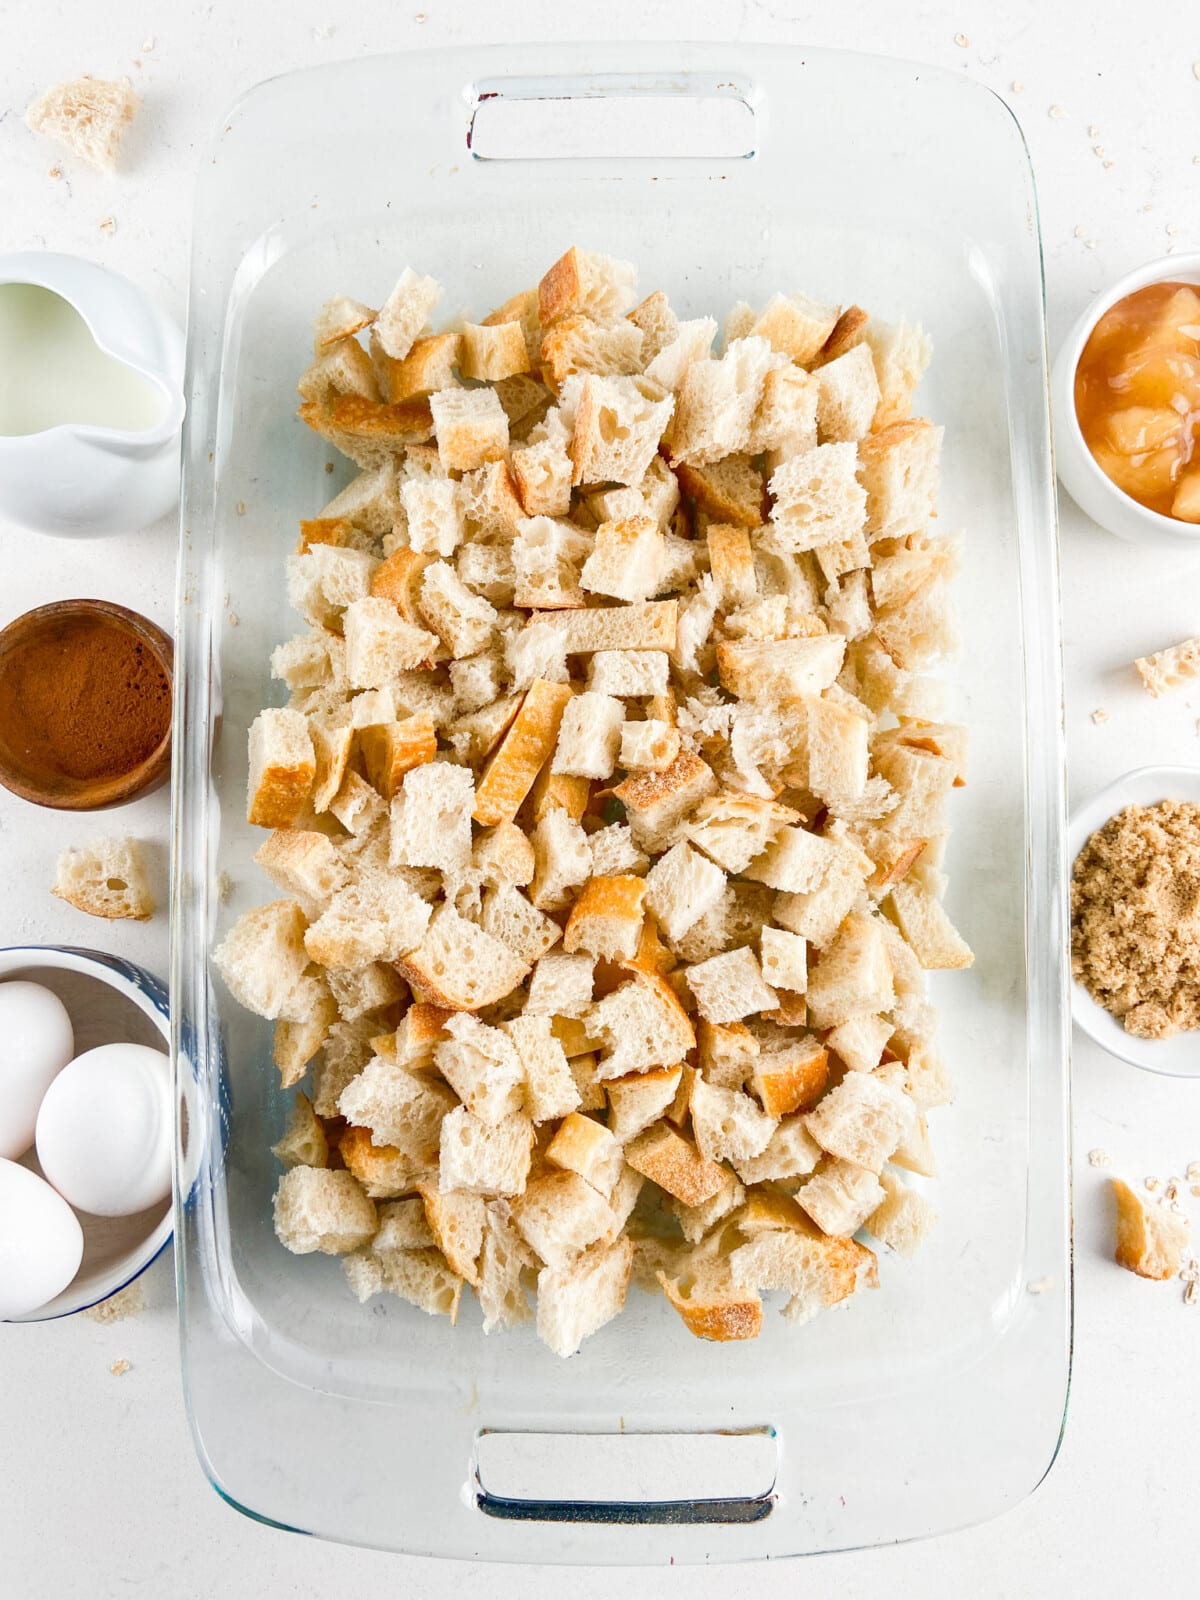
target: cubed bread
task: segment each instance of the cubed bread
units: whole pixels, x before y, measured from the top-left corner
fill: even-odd
[[[721,1166],[703,1156],[695,1145],[664,1121],[659,1121],[632,1140],[625,1149],[625,1158],[629,1165],[686,1206],[699,1207],[724,1189],[727,1183],[727,1174]]]
[[[454,368],[458,363],[461,341],[459,333],[447,333],[415,338],[406,354],[397,360],[385,351],[379,335],[373,329],[371,339],[371,359],[379,386],[388,402],[395,403],[410,399],[427,399],[431,393],[454,384]]]
[[[439,643],[435,634],[403,620],[392,601],[380,597],[371,596],[351,603],[344,613],[343,624],[347,655],[347,672],[350,683],[356,688],[378,688],[388,686],[403,671],[418,667],[428,659]]]
[[[570,450],[573,465],[572,482],[576,485],[610,482],[636,486],[644,477],[676,405],[671,395],[664,398],[658,386],[636,376],[586,376],[581,384]]]
[[[347,882],[349,869],[327,835],[309,830],[289,828],[275,830],[255,854],[255,861],[283,893],[321,905]]]
[[[873,1014],[890,1010],[894,997],[894,981],[892,965],[878,919],[853,912],[842,923],[833,941],[825,947],[810,972],[807,993],[810,1015],[816,1027],[832,1027],[854,1015]]]
[[[405,777],[400,791],[391,802],[389,860],[391,866],[433,867],[452,878],[463,878],[471,866],[472,844],[471,816],[475,801],[475,788],[471,770],[444,762],[433,762],[413,768]]]
[[[267,1019],[278,1018],[289,996],[303,976],[309,960],[304,943],[307,921],[300,907],[293,900],[283,899],[244,912],[213,953],[213,960],[233,997],[245,1008]]]
[[[427,1179],[436,1172],[437,1138],[435,1130],[431,1146],[428,1140],[413,1133],[406,1133],[404,1147],[376,1142],[368,1128],[351,1124],[342,1131],[337,1143],[338,1156],[343,1167],[354,1176],[368,1196],[374,1200],[391,1200],[410,1193],[417,1182]]]
[[[634,970],[631,978],[593,1005],[584,1016],[589,1032],[603,1042],[607,1052],[597,1068],[597,1076],[603,1081],[654,1066],[672,1066],[685,1059],[695,1044],[695,1033],[689,1018],[669,984],[658,975]]]
[[[441,464],[448,471],[469,471],[502,458],[509,448],[509,428],[508,419],[494,390],[487,388],[470,389],[451,387],[434,392],[429,401]]]
[[[595,1187],[574,1171],[549,1171],[531,1180],[522,1195],[512,1201],[511,1212],[514,1225],[540,1261],[550,1268],[565,1268],[585,1249],[605,1236],[612,1224],[612,1210],[607,1200]]]
[[[803,994],[807,987],[807,944],[801,936],[773,927],[764,927],[760,940],[761,966],[764,980],[774,988]]]
[[[552,1165],[577,1173],[607,1198],[611,1193],[621,1175],[624,1159],[621,1146],[607,1127],[578,1111],[572,1111],[563,1119],[545,1152],[545,1157]]]
[[[759,1155],[765,1150],[776,1127],[776,1119],[766,1114],[751,1097],[737,1090],[719,1088],[707,1082],[699,1075],[693,1085],[690,1106],[693,1130],[700,1153],[712,1161],[732,1160],[741,1161]]]
[[[464,507],[459,484],[448,478],[422,476],[409,479],[402,486],[400,493],[407,520],[409,550],[414,554],[447,558],[455,552],[463,540],[465,529]],[[402,560],[407,567],[411,560],[396,550],[383,565],[397,567]],[[415,598],[420,590],[420,579],[405,572],[410,594]],[[416,623],[421,619],[411,614],[403,602],[406,596],[402,593],[396,597],[407,620]],[[377,570],[373,593],[384,592],[379,583],[381,575]],[[394,579],[388,586],[394,589]]]
[[[355,771],[346,770],[337,789],[330,800],[327,809],[353,838],[362,839],[369,835],[386,813],[386,804],[378,791]]]
[[[648,866],[648,858],[634,845],[629,825],[622,823],[612,823],[589,834],[588,841],[595,876],[604,877],[643,874]]]
[[[433,762],[437,749],[437,736],[432,716],[426,712],[398,720],[388,720],[358,729],[358,745],[368,780],[384,800],[393,800],[406,775],[418,767]]]
[[[668,390],[678,391],[689,369],[693,364],[710,358],[717,329],[716,321],[712,316],[676,322],[672,337],[657,350],[652,350],[652,341],[648,338],[643,347],[644,372],[647,378]]]
[[[875,1238],[904,1258],[911,1259],[931,1232],[937,1221],[935,1208],[925,1195],[905,1184],[888,1171],[879,1175],[886,1197],[866,1221],[866,1228]]]
[[[625,807],[634,842],[647,852],[658,853],[667,850],[674,844],[691,812],[718,788],[717,780],[708,764],[687,750],[682,750],[670,768],[661,773],[635,774],[625,779],[613,792]]]
[[[63,850],[59,855],[52,893],[88,914],[110,920],[129,919],[145,921],[151,918],[156,907],[138,842],[130,838],[99,840],[87,848]]]
[[[406,998],[405,985],[388,963],[376,962],[360,968],[352,969],[327,968],[325,976],[341,1017],[352,1021],[370,1012],[384,1009]]]
[[[829,1074],[828,1051],[814,1036],[800,1036],[762,1051],[754,1061],[751,1076],[751,1084],[765,1111],[774,1118],[812,1109],[825,1089]]]
[[[1172,1209],[1169,1204],[1144,1197],[1119,1178],[1113,1178],[1112,1185],[1116,1206],[1116,1261],[1128,1270],[1146,1278],[1164,1280],[1174,1277],[1180,1270],[1190,1239],[1190,1223],[1186,1214]]]
[[[249,770],[247,819],[253,825],[271,828],[287,827],[294,823],[309,797],[316,774],[316,759],[307,721],[300,712],[282,707],[261,711],[251,726],[249,736]]]
[[[572,697],[564,708],[552,764],[553,773],[596,779],[606,779],[614,772],[620,748],[624,709],[620,699],[588,690]]]
[[[640,722],[626,722],[622,727],[618,764],[629,772],[663,772],[670,767],[680,752],[682,741],[678,729],[669,723],[650,718]]]
[[[523,1279],[524,1270],[535,1265],[535,1259],[514,1226],[505,1201],[492,1201],[485,1204],[485,1228],[481,1261],[480,1283],[477,1292],[483,1317],[483,1329],[486,1335],[497,1327],[512,1327],[530,1320],[532,1314]]]
[[[555,921],[532,905],[524,893],[514,885],[506,884],[497,889],[488,889],[483,898],[479,921],[484,930],[503,943],[523,962],[530,966],[549,950],[562,936],[563,931]]]
[[[745,946],[722,953],[687,969],[687,981],[702,1016],[711,1023],[728,1023],[774,1008],[778,1003],[776,994],[763,980],[761,968],[752,950]]]
[[[537,293],[538,318],[543,327],[549,327],[560,318],[574,312],[581,312],[599,321],[608,321],[624,315],[634,306],[637,274],[633,264],[610,256],[572,247],[549,268],[539,283]]]
[[[716,524],[751,531],[760,529],[766,519],[767,505],[766,487],[761,469],[751,455],[738,453],[704,463],[681,460],[675,467],[679,488],[698,512]]]
[[[562,808],[548,812],[538,823],[532,836],[536,868],[529,890],[533,904],[543,911],[563,910],[570,904],[575,890],[591,876],[591,858],[584,829]]]
[[[494,635],[498,612],[489,602],[466,587],[452,566],[442,560],[433,563],[423,571],[418,604],[422,620],[440,639],[455,660],[474,655],[488,648]]]
[[[778,293],[772,296],[752,326],[753,334],[768,341],[773,348],[801,366],[815,359],[836,325],[840,307],[824,304],[802,293],[787,295]]]
[[[940,451],[944,429],[922,418],[898,421],[862,440],[859,452],[860,475],[866,498],[866,525],[872,540],[923,532],[936,509]]]
[[[565,440],[547,438],[513,450],[511,460],[512,472],[524,514],[528,517],[544,516],[563,517],[570,511],[573,465]]]
[[[478,1196],[460,1190],[442,1194],[434,1184],[425,1182],[417,1184],[417,1191],[424,1205],[427,1222],[435,1243],[452,1271],[477,1289],[480,1283],[480,1257],[482,1252],[486,1213],[484,1201]]]
[[[623,1144],[657,1121],[673,1105],[682,1077],[682,1064],[669,1068],[655,1068],[607,1081],[604,1086],[609,1108],[608,1127],[615,1139]]]
[[[739,1178],[747,1185],[790,1181],[814,1172],[824,1157],[824,1152],[807,1130],[802,1113],[781,1116],[768,1144],[758,1156],[738,1159],[735,1164]]]
[[[601,1242],[580,1254],[565,1268],[546,1267],[539,1273],[537,1283],[537,1335],[558,1355],[565,1358],[576,1353],[584,1339],[592,1335],[623,1310],[632,1270],[633,1243],[626,1235],[609,1244]]]
[[[725,886],[725,876],[722,870],[683,840],[661,856],[651,869],[645,881],[646,905],[669,939],[678,940],[708,911],[720,900]]]
[[[272,1148],[272,1152],[285,1168],[299,1167],[322,1168],[328,1166],[329,1150],[328,1141],[324,1126],[314,1113],[311,1101],[305,1094],[297,1093],[283,1134]]]
[[[925,970],[960,969],[972,966],[974,959],[973,953],[954,927],[940,902],[918,883],[907,878],[892,885],[890,898],[901,931]]]
[[[626,601],[643,601],[657,592],[665,555],[663,535],[655,519],[645,516],[630,516],[619,520],[603,522],[596,531],[593,549],[583,566],[580,576],[581,587],[590,592]]]
[[[645,358],[648,363],[677,337],[679,322],[664,291],[656,290],[646,297],[627,314],[628,319],[642,330],[645,339],[644,352]]]
[[[337,1100],[337,1113],[349,1123],[368,1132],[377,1144],[392,1146],[417,1159],[437,1152],[441,1122],[457,1101],[446,1085],[426,1074],[416,1073],[374,1054],[343,1088]]]
[[[646,697],[666,694],[668,686],[669,659],[665,651],[632,649],[597,650],[588,661],[588,690],[619,697]]]
[[[637,952],[643,920],[642,906],[646,891],[646,881],[636,876],[623,875],[612,877],[589,877],[573,906],[563,936],[564,950],[570,953],[584,951],[594,957],[617,962],[631,961]]]
[[[845,640],[836,634],[765,641],[736,640],[719,643],[716,652],[721,684],[732,694],[741,699],[757,703],[778,704],[818,695],[835,681],[841,668],[845,653]]]
[[[563,634],[567,654],[589,654],[595,651],[643,650],[659,652],[672,650],[675,646],[678,621],[678,601],[673,600],[636,602],[616,606],[533,613],[532,623],[548,624]]]
[[[752,421],[747,449],[751,452],[778,452],[781,459],[810,450],[817,445],[817,420],[818,386],[815,378],[798,366],[789,364],[772,369],[765,375],[760,403]]]
[[[812,1227],[762,1231],[735,1250],[730,1257],[730,1271],[735,1283],[762,1291],[785,1290],[792,1298],[789,1306],[791,1322],[806,1322],[821,1309],[841,1303],[855,1293],[863,1281],[870,1281],[875,1263],[870,1251],[850,1239],[828,1237]]]
[[[502,1024],[502,1028],[513,1044],[523,1072],[525,1109],[533,1123],[539,1124],[565,1117],[579,1106],[580,1096],[561,1044],[553,1035],[549,1015],[530,1014],[527,1007],[525,1014]]]
[[[817,1107],[806,1116],[806,1127],[823,1149],[843,1160],[878,1173],[915,1125],[916,1115],[911,1102],[901,1089],[872,1073],[850,1072],[824,1096]]]
[[[406,267],[379,312],[374,327],[384,351],[391,358],[399,360],[408,354],[415,340],[425,326],[442,295],[441,287],[434,279],[416,274],[411,267]]]
[[[352,1288],[360,1300],[382,1288],[430,1315],[446,1315],[453,1326],[457,1319],[464,1279],[454,1273],[442,1253],[435,1249],[404,1250],[377,1252],[373,1248],[361,1254],[347,1257],[344,1267]]]
[[[876,1173],[850,1162],[836,1159],[822,1164],[796,1194],[798,1204],[825,1234],[848,1237],[858,1230],[885,1199],[885,1192]]]
[[[826,1037],[826,1044],[850,1069],[858,1071],[870,1071],[879,1065],[883,1051],[893,1031],[893,1024],[887,1016],[860,1014],[849,1018],[832,1029]]]
[[[775,468],[768,483],[771,497],[770,526],[775,547],[782,552],[796,554],[861,536],[866,523],[867,495],[858,479],[858,455],[853,442],[826,443],[790,457]]]
[[[643,364],[643,336],[641,330],[627,321],[599,322],[580,311],[563,317],[544,332],[540,350],[541,371],[545,381],[558,390],[572,375],[585,373],[601,376],[627,375],[639,372]]]
[[[881,396],[870,346],[864,343],[853,347],[845,353],[821,365],[815,375],[818,393],[817,410],[818,436],[821,442],[858,441],[870,430]]]
[[[141,103],[128,78],[103,79],[84,74],[78,78],[55,85],[36,98],[25,111],[25,122],[30,129],[55,140],[92,167],[109,174],[115,171],[123,139]]]
[[[529,1172],[534,1135],[533,1124],[523,1112],[514,1112],[495,1125],[486,1124],[462,1105],[447,1114],[441,1125],[440,1146],[439,1189],[443,1192],[462,1190],[486,1197],[511,1197],[523,1193]]]
[[[474,1010],[500,1000],[513,991],[526,977],[530,969],[505,944],[459,914],[444,901],[436,909],[421,942],[396,962],[399,971],[418,997],[453,1010]]]
[[[495,381],[529,370],[529,358],[523,331],[519,322],[479,325],[468,322],[462,326],[459,366],[462,376],[469,379]]]
[[[299,1081],[311,1060],[317,1055],[326,1041],[331,1026],[337,1021],[339,1013],[336,1002],[330,994],[322,1001],[301,1021],[293,1022],[280,1019],[275,1022],[272,1045],[272,1060],[279,1073],[281,1088],[287,1089]]]
[[[310,959],[324,966],[352,968],[365,966],[374,961],[395,961],[419,945],[430,922],[430,909],[426,902],[398,876],[380,871],[352,880],[331,896],[324,910],[306,931],[303,944]]]
[[[726,790],[700,801],[686,829],[687,839],[728,873],[741,873],[762,855],[789,825],[799,821],[799,813],[789,807],[764,797]]]
[[[539,959],[531,977],[525,1013],[531,1016],[581,1017],[591,1004],[595,958],[586,952],[568,953],[552,950]]]
[[[349,1172],[302,1166],[296,1166],[281,1176],[274,1198],[274,1224],[277,1237],[285,1247],[297,1255],[318,1252],[334,1255],[345,1254],[366,1245],[377,1231],[376,1207]]]
[[[510,1114],[522,1110],[525,1102],[525,1080],[520,1058],[511,1039],[501,1030],[484,1024],[468,1013],[457,1013],[444,1024],[451,1038],[434,1046],[434,1059],[438,1070],[468,1109],[484,1123],[493,1126]]]
[[[730,341],[721,359],[696,361],[687,368],[677,398],[675,412],[667,438],[670,464],[706,464],[748,450],[753,422],[761,401],[767,372],[783,363],[764,338],[754,336]]]
[[[564,710],[572,695],[568,685],[539,679],[532,684],[502,742],[488,761],[478,783],[473,816],[476,822],[487,825],[513,821],[541,768],[549,759],[555,747]]]

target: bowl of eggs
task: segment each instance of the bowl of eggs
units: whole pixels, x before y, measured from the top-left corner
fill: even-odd
[[[90,950],[54,947],[0,949],[0,1322],[43,1320],[72,1314],[111,1296],[138,1276],[171,1239],[172,1100],[167,992],[157,979],[127,961]]]
[[[1123,277],[1092,303],[1071,329],[1055,361],[1051,380],[1056,465],[1060,480],[1084,513],[1116,536],[1146,546],[1200,554],[1200,254],[1163,257]]]

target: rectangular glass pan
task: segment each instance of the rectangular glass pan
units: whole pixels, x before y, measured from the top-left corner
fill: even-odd
[[[197,1449],[219,1493],[254,1516],[326,1536],[409,1551],[530,1561],[720,1560],[811,1552],[940,1532],[996,1512],[1028,1493],[1053,1460],[1063,1419],[1070,1353],[1067,1066],[1062,886],[1063,793],[1055,525],[1049,452],[1040,249],[1032,177],[1019,129],[1000,100],[960,76],[867,57],[761,46],[569,45],[380,57],[265,82],[231,110],[202,168],[195,216],[178,679],[173,990],[181,1107],[178,1242],[185,1381]],[[484,1339],[473,1303],[455,1329],[390,1298],[358,1306],[333,1259],[289,1256],[272,1236],[273,1143],[286,1111],[270,1065],[270,1027],[239,1010],[210,972],[206,952],[241,910],[270,896],[250,857],[262,837],[244,823],[246,729],[259,707],[279,701],[267,656],[298,625],[286,606],[282,571],[300,516],[315,514],[341,480],[324,472],[327,450],[293,418],[314,310],[335,291],[379,304],[407,263],[447,286],[441,314],[481,314],[531,282],[572,242],[635,260],[645,292],[661,286],[684,317],[791,289],[923,322],[936,346],[919,409],[946,424],[941,524],[966,534],[958,595],[965,648],[951,674],[950,709],[972,727],[971,782],[954,797],[949,908],[978,952],[974,970],[933,983],[958,1100],[933,1116],[940,1227],[917,1262],[881,1261],[882,1290],[795,1331],[771,1308],[758,1342],[718,1347],[693,1340],[664,1303],[632,1292],[627,1312],[563,1364],[525,1329]],[[522,112],[521,156],[510,160],[493,117],[496,104]],[[596,100],[616,106],[619,140],[587,146]],[[745,1466],[714,1439],[755,1446]]]

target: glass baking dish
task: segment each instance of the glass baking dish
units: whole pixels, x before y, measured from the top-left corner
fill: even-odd
[[[412,1552],[544,1562],[721,1560],[806,1553],[933,1534],[992,1515],[1030,1492],[1053,1461],[1063,1422],[1070,1358],[1071,1289],[1061,721],[1056,534],[1049,443],[1040,245],[1032,175],[1019,128],[999,99],[957,74],[863,56],[763,46],[576,45],[402,55],[342,63],[265,82],[232,108],[202,166],[194,227],[178,658],[172,982],[181,1110],[177,1230],[185,1386],[198,1453],[219,1493],[252,1516],[319,1535]],[[272,1235],[273,1143],[286,1113],[270,1064],[270,1026],[240,1011],[210,974],[206,952],[241,910],[270,896],[250,857],[262,837],[244,823],[246,728],[261,705],[278,702],[268,651],[297,627],[286,605],[282,569],[300,518],[323,505],[341,479],[325,475],[326,448],[292,416],[315,308],[335,291],[379,304],[406,263],[446,284],[442,313],[483,312],[531,281],[571,242],[627,257],[689,317],[789,287],[924,323],[937,352],[919,406],[946,426],[941,518],[966,534],[958,593],[965,647],[950,681],[951,710],[972,726],[971,782],[955,799],[949,907],[978,952],[973,971],[933,982],[958,1099],[935,1117],[937,1234],[915,1263],[881,1260],[882,1290],[794,1332],[772,1309],[757,1343],[717,1346],[694,1341],[663,1302],[632,1292],[627,1313],[562,1364],[525,1329],[484,1339],[474,1305],[453,1328],[389,1297],[358,1306],[335,1260],[287,1255]]]

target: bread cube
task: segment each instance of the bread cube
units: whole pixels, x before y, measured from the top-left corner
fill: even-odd
[[[583,566],[580,577],[581,587],[591,592],[627,601],[645,600],[657,591],[665,553],[663,535],[655,519],[645,516],[630,516],[620,520],[603,522],[597,530],[593,549]]]
[[[378,688],[388,686],[402,671],[420,666],[437,646],[436,635],[403,620],[392,603],[382,597],[371,597],[353,602],[345,611],[343,623],[347,654],[347,673],[349,681],[355,688]]]
[[[532,836],[535,860],[535,872],[530,887],[530,897],[539,911],[563,910],[572,900],[572,892],[592,875],[591,857],[584,829],[563,810],[554,810],[547,813],[537,825]]]
[[[612,1192],[621,1174],[624,1158],[620,1144],[606,1127],[577,1111],[572,1111],[563,1120],[545,1152],[546,1159],[555,1166],[577,1173],[607,1198]]]
[[[613,877],[590,877],[572,908],[563,936],[565,950],[569,953],[585,951],[594,957],[620,962],[632,960],[637,953],[643,920],[642,902],[646,891],[646,882],[635,876],[622,875]]]
[[[534,1134],[533,1123],[522,1112],[514,1112],[493,1125],[484,1122],[463,1105],[448,1113],[441,1125],[439,1187],[442,1192],[462,1190],[487,1197],[516,1196],[524,1191],[529,1171]]]
[[[899,421],[862,440],[859,451],[860,473],[866,497],[866,526],[871,540],[923,532],[936,509],[939,474],[939,458],[944,429],[922,418]]]
[[[695,1034],[690,1020],[671,987],[658,975],[634,970],[630,979],[595,1004],[584,1016],[589,1032],[604,1043],[607,1053],[598,1066],[596,1075],[603,1081],[655,1066],[672,1066],[683,1060],[695,1044]]]
[[[506,454],[509,444],[508,419],[494,390],[487,388],[472,389],[446,388],[431,394],[430,404],[441,464],[447,470],[469,471],[501,458]]]
[[[274,1197],[274,1224],[277,1237],[287,1249],[297,1254],[318,1252],[332,1255],[345,1254],[367,1244],[376,1232],[377,1219],[375,1206],[349,1172],[302,1166],[295,1166],[281,1177]]]
[[[392,801],[389,863],[393,866],[433,867],[453,878],[463,878],[471,866],[472,839],[471,814],[476,794],[471,770],[444,762],[432,762],[415,768],[405,776],[401,790]]]
[[[620,748],[624,709],[620,699],[588,690],[573,697],[564,708],[551,770],[555,773],[597,779],[610,777],[615,767]]]
[[[585,1249],[603,1237],[610,1229],[613,1217],[611,1206],[600,1192],[574,1171],[555,1171],[531,1180],[524,1193],[512,1202],[512,1220],[520,1234],[542,1262],[553,1268],[565,1268]]]
[[[859,1229],[887,1196],[876,1173],[848,1161],[835,1159],[822,1165],[796,1193],[797,1203],[827,1235],[849,1237]]]
[[[496,938],[458,914],[452,906],[444,902],[438,906],[420,943],[397,962],[398,970],[419,998],[455,1010],[475,1010],[502,1000],[528,976],[529,967]]]
[[[233,997],[247,1009],[260,1016],[277,1019],[310,961],[304,943],[307,920],[295,901],[283,899],[244,912],[213,953],[213,959]]]
[[[753,335],[767,340],[775,350],[802,366],[814,359],[835,327],[839,312],[838,306],[824,304],[802,293],[787,295],[775,293],[752,325]]]
[[[805,1127],[821,1146],[831,1154],[877,1173],[915,1127],[916,1115],[911,1102],[902,1090],[871,1073],[851,1072],[826,1094],[814,1111],[807,1114]]]
[[[867,496],[857,477],[858,457],[853,442],[823,444],[788,458],[774,470],[768,483],[773,502],[770,517],[773,541],[778,551],[795,554],[854,539],[862,534],[866,520]]]
[[[691,1113],[694,1134],[701,1154],[711,1161],[744,1160],[759,1155],[765,1150],[776,1127],[776,1119],[763,1112],[753,1099],[739,1091],[719,1088],[709,1084],[700,1075],[692,1086]]]
[[[678,1133],[665,1122],[659,1121],[640,1134],[626,1147],[625,1156],[629,1165],[687,1206],[699,1207],[727,1188],[728,1175],[722,1167],[702,1155],[695,1145]]]
[[[446,559],[462,544],[465,530],[462,499],[459,485],[449,478],[421,477],[407,480],[401,487],[400,496],[407,518],[409,547],[413,552],[436,555]]]
[[[576,1353],[584,1339],[595,1333],[623,1309],[632,1271],[633,1243],[624,1235],[611,1244],[598,1243],[582,1253],[564,1268],[545,1267],[537,1277],[537,1334],[557,1355],[566,1358]]]
[[[635,486],[643,479],[674,410],[675,401],[669,395],[664,399],[658,386],[634,376],[585,376],[581,387],[570,451],[573,464],[572,482],[576,485],[611,482]]]
[[[591,1004],[595,958],[587,952],[570,953],[550,951],[539,959],[534,969],[524,1012],[530,1016],[580,1017]]]
[[[818,392],[817,411],[818,436],[821,442],[858,441],[869,431],[881,397],[871,350],[864,342],[817,369],[815,377]]]
[[[470,1111],[489,1126],[493,1126],[511,1113],[524,1110],[524,1074],[517,1051],[508,1035],[499,1029],[485,1025],[467,1013],[458,1013],[447,1020],[445,1027],[451,1038],[434,1046],[434,1060],[439,1071]]]
[[[670,940],[678,940],[708,911],[718,903],[725,887],[725,876],[719,867],[681,840],[655,863],[646,878],[646,905]]]
[[[879,1179],[885,1190],[885,1199],[867,1219],[866,1228],[873,1236],[905,1259],[911,1259],[932,1230],[938,1218],[932,1203],[921,1193],[905,1185],[886,1170]]]

